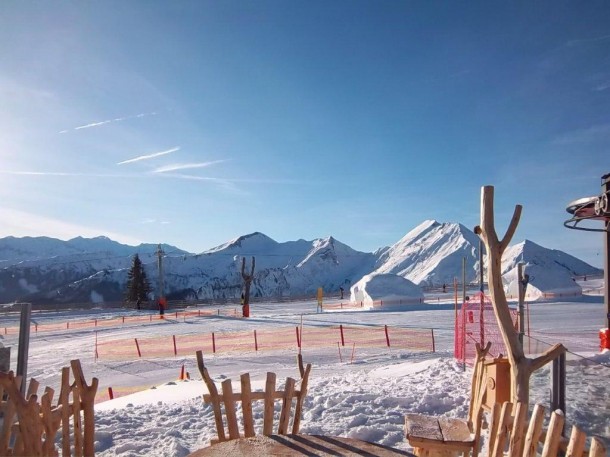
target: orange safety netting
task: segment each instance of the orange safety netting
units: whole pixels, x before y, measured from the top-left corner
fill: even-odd
[[[95,353],[97,359],[110,360],[124,360],[128,359],[185,356],[191,355],[198,350],[208,353],[251,352],[277,350],[286,350],[298,348],[318,348],[331,347],[336,345],[366,347],[393,347],[410,350],[427,351],[434,351],[434,336],[431,329],[400,328],[385,326],[346,326],[340,325],[331,327],[289,326],[249,331],[180,335],[168,335],[146,338],[119,339],[96,341]]]
[[[31,324],[30,329],[31,334],[42,332],[77,330],[84,329],[116,327],[127,325],[135,325],[143,322],[154,323],[163,321],[157,313],[148,313],[147,314],[132,316],[125,316],[107,319],[71,320],[63,322],[43,323],[35,323]],[[194,311],[187,311],[165,312],[165,318],[170,319],[182,319],[211,316],[241,317],[236,308],[230,308],[222,309],[202,309]],[[0,328],[0,331],[5,335],[18,335],[19,331],[19,326],[13,326]]]
[[[501,333],[494,313],[493,306],[489,297],[479,292],[473,297],[462,305],[455,327],[454,354],[455,358],[463,362],[472,363],[476,356],[475,344],[479,342],[483,348],[488,342],[492,343],[489,354],[497,358],[501,354],[507,354],[506,347],[502,339]],[[518,311],[511,308],[510,312],[513,320],[513,324],[517,329],[518,317]]]

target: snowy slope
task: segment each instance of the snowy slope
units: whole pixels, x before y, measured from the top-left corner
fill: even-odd
[[[478,252],[479,239],[474,233],[459,223],[444,223],[428,220],[413,229],[394,245],[368,253],[357,251],[332,237],[320,238],[312,241],[300,240],[280,243],[259,232],[241,236],[197,255],[189,254],[174,247],[163,245],[164,291],[169,299],[238,299],[242,290],[241,261],[246,258],[246,271],[250,272],[252,256],[256,259],[255,274],[251,292],[254,297],[312,296],[319,287],[323,287],[326,295],[338,293],[339,287],[348,289],[367,274],[393,274],[401,276],[420,286],[438,286],[451,283],[462,276],[462,261],[466,259],[466,281],[476,281],[479,269]],[[126,246],[103,237],[91,239],[76,238],[67,242],[49,239],[0,239],[0,249],[5,255],[8,266],[0,270],[0,302],[19,300],[35,302],[109,302],[122,300],[133,253],[138,252],[154,289],[158,280],[157,245]],[[517,262],[525,262],[532,280],[532,293],[537,286],[548,292],[573,288],[572,275],[597,274],[599,270],[560,251],[545,249],[528,240],[508,249],[505,255],[504,268],[508,281]]]
[[[444,283],[451,284],[454,277],[461,277],[463,257],[466,257],[467,273],[467,281],[473,281],[478,275],[478,246],[479,240],[476,235],[461,224],[451,223],[442,223],[432,220],[427,220],[408,233],[394,245],[381,252],[375,269],[375,273],[392,273],[402,276],[419,285],[440,285]]]
[[[525,241],[510,247],[505,251],[502,264],[503,277],[505,281],[507,294],[518,295],[517,276],[517,263],[524,263],[524,273],[529,275],[529,282],[527,293],[529,299],[541,298],[546,294],[566,294],[579,295],[582,291],[581,287],[571,278],[577,275],[592,275],[599,274],[600,270],[591,266],[576,258],[561,251],[548,249],[526,239]]]

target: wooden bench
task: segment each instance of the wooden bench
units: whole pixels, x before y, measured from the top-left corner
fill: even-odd
[[[471,384],[471,398],[469,408],[469,414],[467,419],[462,419],[430,416],[418,414],[405,414],[405,431],[408,442],[414,449],[414,453],[421,457],[451,457],[461,454],[467,455],[472,451],[474,457],[478,455],[481,425],[483,413],[482,406],[486,388],[486,384],[484,376],[484,364],[485,358],[492,344],[488,343],[483,350],[477,342],[476,347],[477,354]]]

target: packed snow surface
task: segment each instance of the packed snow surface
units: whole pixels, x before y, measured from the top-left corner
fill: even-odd
[[[381,326],[385,324],[405,328],[433,328],[436,339],[436,352],[416,352],[389,347],[340,347],[334,342],[329,348],[313,349],[303,348],[304,361],[313,365],[301,428],[302,433],[354,437],[403,449],[409,449],[403,432],[404,414],[411,412],[465,418],[468,408],[471,369],[463,366],[452,357],[454,320],[452,293],[427,300],[435,304],[414,305],[410,310],[330,313],[316,313],[316,301],[258,304],[252,306],[250,319],[217,316],[175,320],[169,311],[164,322],[110,328],[62,330],[35,333],[31,336],[28,374],[46,385],[57,387],[61,367],[68,365],[71,359],[80,358],[87,379],[100,378],[98,397],[105,397],[109,386],[117,392],[133,386],[141,392],[96,404],[96,453],[100,456],[184,456],[208,444],[216,435],[212,409],[201,400],[207,390],[199,377],[194,356],[147,359],[132,357],[114,361],[94,359],[95,338],[125,340],[148,337],[279,328],[289,324],[322,327],[344,325]],[[585,296],[570,302],[546,302],[531,304],[528,314],[534,343],[525,349],[537,352],[536,341],[563,342],[569,349],[567,368],[567,422],[579,424],[585,431],[610,439],[610,354],[598,354],[598,333],[606,315],[600,296]],[[286,376],[297,377],[296,350],[213,354],[204,352],[204,359],[212,377],[219,383],[228,377],[239,383],[239,373],[251,372],[254,389],[261,388],[268,370],[278,374],[278,388]],[[136,314],[133,310],[100,310],[87,311],[35,312],[32,319],[39,324],[107,318]],[[549,370],[546,366],[532,378],[532,399],[548,406]],[[12,348],[12,365],[16,367],[17,335],[0,335],[0,342]],[[18,325],[18,313],[2,314],[2,325]],[[257,427],[261,426],[261,404],[254,409]],[[191,379],[178,381],[183,364]]]

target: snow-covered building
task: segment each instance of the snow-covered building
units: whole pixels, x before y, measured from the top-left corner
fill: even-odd
[[[354,303],[362,303],[364,308],[373,308],[383,302],[383,307],[398,307],[405,304],[414,303],[419,303],[423,298],[423,292],[421,288],[412,282],[405,278],[394,274],[370,274],[365,276],[356,283],[350,289],[350,301]]]

